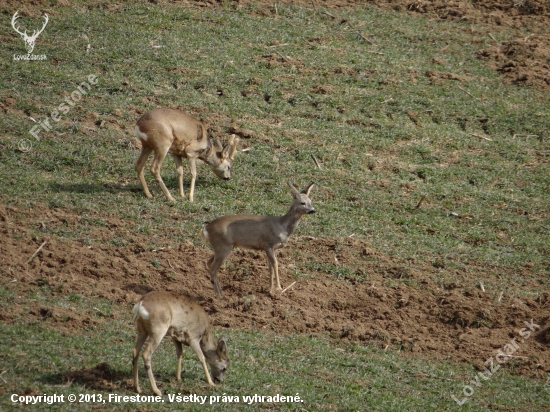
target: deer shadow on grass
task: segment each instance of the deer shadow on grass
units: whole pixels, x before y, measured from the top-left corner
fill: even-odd
[[[131,368],[127,370],[120,370],[112,367],[106,362],[102,362],[93,367],[52,374],[47,374],[41,379],[44,383],[52,385],[73,386],[79,386],[91,390],[110,392],[125,390],[129,392],[134,392],[133,380]],[[155,372],[157,379],[162,382],[159,386],[162,387],[162,383],[166,383],[174,381],[174,371],[167,367]],[[182,381],[188,380],[193,381],[199,379],[200,374],[193,370],[182,370]],[[170,343],[168,338],[163,338],[165,345]],[[131,360],[131,352],[128,352],[128,359]]]
[[[110,193],[115,194],[123,192],[139,193],[143,194],[143,190],[139,183],[124,185],[117,183],[105,183],[101,182],[87,183],[71,183],[65,184],[54,182],[49,185],[53,192],[64,192],[89,194],[102,193]],[[163,197],[163,193],[155,180],[153,179],[148,182],[149,186],[153,189],[153,193],[155,197]],[[209,180],[197,178],[196,186],[208,188],[216,185]],[[176,189],[178,183],[176,177],[163,178],[170,190],[171,189]],[[184,184],[184,189],[188,194],[189,187]]]
[[[127,389],[132,389],[131,383],[126,380],[131,379],[131,370],[120,371],[112,367],[106,362],[102,362],[91,368],[85,368],[59,373],[46,375],[43,379],[48,384],[71,386],[72,385],[78,385],[89,389],[100,390],[109,392],[114,390]]]
[[[99,182],[95,183],[74,183],[70,184],[52,183],[50,185],[51,190],[54,192],[85,193],[91,194],[100,193],[109,193],[132,192],[139,192],[143,190],[135,185],[128,185],[124,186],[120,184],[112,183],[104,183]]]

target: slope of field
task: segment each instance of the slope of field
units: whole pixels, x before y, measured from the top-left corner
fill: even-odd
[[[458,408],[449,393],[459,395],[475,374],[484,371],[485,362],[512,341],[519,345],[498,374],[476,389],[463,409],[542,410],[550,401],[550,284],[549,47],[549,6],[541,1],[373,1],[256,2],[242,1],[141,2],[37,0],[30,3],[13,1],[0,5],[5,27],[16,10],[21,14],[21,26],[31,28],[45,11],[51,22],[37,40],[34,52],[47,54],[45,62],[14,61],[11,56],[24,53],[24,41],[12,30],[0,32],[0,77],[4,83],[0,103],[0,329],[12,339],[0,345],[0,395],[89,390],[132,392],[128,361],[133,333],[130,315],[133,303],[149,290],[165,289],[183,293],[200,302],[210,315],[217,334],[230,334],[233,364],[229,383],[211,392],[306,392],[307,410],[359,410],[367,404],[372,410],[438,410]],[[144,198],[133,164],[140,151],[133,132],[136,119],[154,107],[179,108],[207,123],[210,136],[225,140],[234,133],[242,139],[229,182],[218,180],[205,165],[199,166],[194,204],[185,198],[169,205],[147,169],[146,174],[154,199]],[[284,295],[271,298],[265,254],[235,249],[219,273],[225,300],[216,300],[204,264],[212,252],[200,235],[204,223],[229,213],[283,214],[290,204],[286,182],[316,183],[311,196],[318,213],[304,217],[290,242],[278,252]],[[172,380],[172,347],[159,351],[156,370],[162,390],[205,393],[199,373],[189,372],[183,385]],[[51,115],[90,74],[99,80],[55,123]],[[162,169],[163,180],[175,196],[177,183],[173,160],[167,159]],[[34,139],[28,130],[47,119],[54,126]],[[295,367],[309,378],[296,383]],[[191,372],[198,362],[189,355]],[[2,397],[0,407],[12,405]]]
[[[425,275],[435,270],[432,264],[417,260],[400,261],[370,247],[367,241],[351,238],[324,239],[302,236],[294,239],[279,253],[283,288],[295,284],[277,300],[269,296],[269,282],[265,254],[238,250],[230,256],[231,265],[219,277],[225,298],[217,301],[204,265],[211,251],[188,242],[152,249],[147,247],[148,236],[126,233],[127,246],[108,245],[116,232],[132,227],[132,223],[119,219],[107,219],[104,228],[93,230],[89,235],[100,243],[89,247],[80,242],[51,239],[30,264],[25,263],[33,253],[35,244],[28,241],[30,232],[24,226],[26,222],[46,222],[50,229],[61,228],[65,225],[75,226],[83,223],[79,216],[59,209],[51,210],[41,204],[32,204],[27,208],[0,208],[1,232],[5,239],[15,239],[1,244],[0,251],[14,275],[7,279],[6,287],[18,296],[28,294],[41,287],[54,297],[75,293],[121,303],[124,308],[137,301],[141,295],[151,290],[167,289],[186,294],[201,303],[212,316],[213,324],[226,328],[233,327],[274,331],[278,333],[328,333],[333,338],[377,343],[383,348],[391,345],[408,352],[477,363],[491,356],[494,342],[506,342],[513,337],[520,338],[515,329],[523,329],[525,319],[541,325],[530,344],[521,347],[514,362],[514,372],[543,379],[550,364],[550,330],[547,326],[550,291],[543,292],[534,298],[498,296],[506,291],[489,284],[482,290],[474,285],[481,279],[487,279],[487,268],[479,262],[468,262],[466,271],[455,271],[461,282],[439,285]],[[3,321],[40,320],[46,325],[78,333],[83,325],[98,324],[92,315],[50,304],[26,310],[25,303],[15,303],[0,308],[0,317]],[[532,288],[538,285],[530,273],[530,266],[526,265],[517,275]],[[127,309],[112,315],[114,319],[128,318]],[[504,274],[511,271],[505,267],[492,267]]]

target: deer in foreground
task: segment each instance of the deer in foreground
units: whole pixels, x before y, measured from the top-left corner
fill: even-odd
[[[271,280],[270,294],[274,296],[276,292],[282,291],[278,271],[278,264],[275,254],[275,250],[283,246],[296,228],[303,214],[314,214],[316,210],[312,207],[309,194],[314,184],[313,182],[300,193],[292,184],[288,183],[293,199],[291,206],[287,213],[283,216],[235,215],[228,215],[220,217],[206,225],[203,231],[204,236],[212,246],[214,253],[207,263],[211,281],[218,298],[222,297],[220,288],[217,278],[217,273],[221,265],[234,247],[238,247],[256,250],[264,250],[267,256]]]
[[[137,392],[141,392],[138,379],[138,357],[143,344],[148,340],[142,355],[153,392],[157,395],[161,395],[154,378],[151,363],[152,355],[166,334],[171,337],[176,348],[177,360],[176,380],[181,380],[181,364],[183,345],[190,346],[201,362],[208,384],[215,387],[208,370],[206,363],[210,365],[214,379],[219,382],[223,381],[224,375],[230,363],[225,340],[221,338],[217,343],[210,329],[208,316],[201,306],[193,302],[184,296],[175,293],[162,291],[154,291],[143,296],[133,309],[134,319],[137,330],[137,336],[135,346],[133,350],[133,365],[134,387]]]
[[[166,187],[160,175],[161,166],[168,152],[173,156],[176,166],[180,196],[184,198],[182,157],[187,158],[191,176],[189,200],[193,202],[196,173],[196,162],[197,158],[208,164],[219,178],[226,180],[231,179],[231,167],[239,139],[232,135],[228,144],[224,148],[218,138],[214,147],[207,136],[206,127],[199,121],[178,110],[165,108],[158,108],[145,113],[138,121],[135,127],[135,133],[142,144],[141,154],[134,165],[146,196],[152,198],[146,182],[143,169],[150,154],[154,150],[154,157],[151,167],[151,171],[167,199],[173,203],[174,199]]]

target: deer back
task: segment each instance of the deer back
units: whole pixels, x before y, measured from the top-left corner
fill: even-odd
[[[209,145],[205,126],[198,120],[178,110],[165,108],[154,109],[144,114],[138,121],[136,125],[139,130],[138,136],[143,143],[155,149],[169,145],[171,153],[181,156],[186,157],[191,153],[197,153],[208,149]]]
[[[170,292],[158,291],[147,293],[134,307],[134,315],[136,319],[149,333],[153,333],[157,330],[163,330],[176,337],[183,343],[187,343],[193,339],[200,339],[208,332],[210,327],[208,317],[206,313],[202,307],[184,296]]]
[[[278,242],[284,234],[286,230],[282,223],[282,217],[276,216],[246,215],[227,215],[216,219],[205,226],[203,233],[206,239],[210,242],[214,249],[220,244],[226,244],[235,247],[241,247],[251,249],[263,250],[267,246]]]

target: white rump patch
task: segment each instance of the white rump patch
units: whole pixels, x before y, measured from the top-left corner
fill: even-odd
[[[206,227],[203,230],[203,234],[204,238],[208,240],[209,239],[209,235],[207,230]]]
[[[149,312],[142,306],[142,302],[139,302],[134,305],[132,312],[134,316],[134,323],[138,318],[138,317],[144,320],[150,319],[149,318]]]
[[[149,319],[149,313],[146,309],[146,308],[141,305],[140,304],[139,311],[139,315],[141,318],[145,320]]]
[[[135,128],[135,133],[137,137],[144,141],[147,141],[148,138],[146,134],[141,132],[138,125],[136,125]]]

